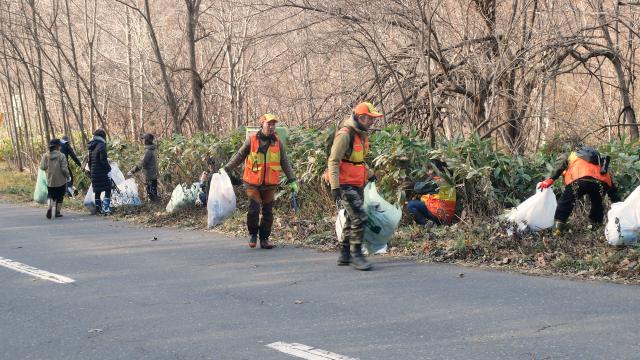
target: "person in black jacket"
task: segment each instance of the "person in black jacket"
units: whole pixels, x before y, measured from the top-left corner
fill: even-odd
[[[82,168],[81,163],[72,147],[69,141],[69,137],[65,135],[61,138],[60,142],[61,142],[60,152],[64,155],[66,159],[69,165],[69,156],[79,168]],[[66,185],[66,191],[69,196],[75,195],[75,189],[73,186],[73,182],[74,180],[72,171],[70,174],[70,181]]]
[[[110,175],[111,167],[107,158],[106,141],[106,132],[102,129],[98,129],[94,131],[94,138],[88,143],[89,157],[89,165],[92,184],[95,196],[96,213],[103,213],[107,215],[111,213],[110,206],[111,190],[112,188]],[[101,202],[101,193],[104,192],[104,198]]]

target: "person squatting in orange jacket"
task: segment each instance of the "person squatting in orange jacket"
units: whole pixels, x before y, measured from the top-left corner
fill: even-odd
[[[436,225],[447,225],[452,223],[455,218],[457,194],[454,185],[448,184],[445,180],[440,177],[435,175],[430,170],[430,179],[424,182],[415,183],[414,192],[420,198],[409,201],[407,205],[408,212],[412,214],[417,224],[422,225],[429,225],[428,220]],[[434,164],[441,173],[445,170],[446,164],[437,160],[433,160],[430,166],[431,168]]]
[[[272,114],[264,114],[259,120],[262,126],[257,133],[250,136],[238,151],[223,168],[228,173],[244,161],[245,165],[243,176],[243,180],[249,200],[249,207],[247,215],[247,227],[250,235],[249,246],[255,248],[259,236],[260,242],[260,247],[264,249],[270,249],[274,246],[269,240],[273,222],[273,206],[276,189],[280,182],[281,170],[286,175],[288,184],[294,192],[298,192],[298,184],[289,162],[282,142],[278,139],[275,129],[278,118]],[[260,220],[260,212],[262,212],[262,217]]]
[[[551,186],[556,179],[562,174],[566,187],[558,203],[554,218],[553,235],[561,235],[567,228],[566,223],[574,207],[576,201],[586,195],[590,198],[591,206],[589,217],[591,223],[590,227],[594,228],[603,223],[604,214],[603,199],[606,193],[613,202],[621,201],[608,168],[608,157],[601,156],[595,149],[585,146],[580,146],[578,150],[558,157],[555,168],[547,179],[540,183],[539,188],[545,189]]]

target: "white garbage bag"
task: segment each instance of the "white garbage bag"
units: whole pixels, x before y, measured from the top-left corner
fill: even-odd
[[[116,189],[112,189],[111,201],[111,205],[115,207],[125,205],[141,205],[141,201],[139,197],[138,190],[138,186],[134,178],[124,180],[124,181],[116,185]],[[104,197],[104,192],[101,196]]]
[[[343,227],[346,221],[345,209],[340,209],[337,216],[335,226],[336,233],[337,235],[338,243],[341,243],[343,238],[342,237]]]
[[[622,202],[612,204],[611,208],[608,212],[607,217],[607,224],[605,228],[605,236],[609,244],[614,246],[625,245],[637,245],[640,231],[640,185]]]
[[[189,206],[195,206],[195,203],[198,198],[199,190],[198,183],[194,183],[190,188],[185,184],[178,184],[174,189],[172,193],[171,198],[169,202],[166,207],[166,212],[171,213],[182,208]]]
[[[92,213],[95,213],[95,195],[91,184],[84,199],[83,203],[86,208]]]
[[[207,205],[208,216],[208,220],[207,224],[209,228],[217,225],[221,223],[232,214],[236,207],[236,198],[230,178],[224,170],[221,171],[212,175],[211,179]]]
[[[125,177],[121,170],[120,170],[118,165],[116,162],[112,162],[111,164],[110,162],[111,170],[109,173],[109,176],[117,186],[125,182]]]
[[[527,199],[515,208],[508,211],[504,216],[510,222],[517,225],[518,230],[522,231],[528,228],[533,231],[540,231],[552,227],[554,223],[554,217],[557,206],[556,197],[551,187],[546,189],[540,189],[536,186],[536,194]]]
[[[386,247],[389,240],[390,240],[397,228],[401,219],[402,213],[400,208],[386,201],[377,191],[375,182],[369,182],[364,189],[364,207],[367,213],[368,220],[364,230],[363,241],[365,246],[369,253],[381,253]]]

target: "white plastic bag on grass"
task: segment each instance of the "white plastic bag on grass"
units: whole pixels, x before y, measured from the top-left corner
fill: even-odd
[[[120,170],[118,165],[116,162],[112,162],[111,164],[110,162],[111,170],[109,173],[109,176],[117,186],[125,182],[125,177],[121,170]]]
[[[138,193],[138,186],[134,178],[130,178],[125,180],[116,186],[116,189],[112,189],[111,201],[111,205],[115,207],[125,205],[142,205]]]
[[[637,245],[640,231],[640,187],[637,187],[624,201],[612,204],[607,216],[607,224],[605,228],[605,236],[609,244],[614,246],[623,245]]]
[[[189,187],[185,184],[178,184],[174,189],[172,193],[171,198],[169,202],[166,207],[166,211],[170,213],[185,207],[190,206],[195,206],[195,203],[198,197],[199,189],[197,183],[193,183],[191,187]]]
[[[518,230],[522,231],[528,228],[533,231],[540,231],[552,227],[554,223],[554,217],[557,206],[556,197],[551,187],[546,189],[541,189],[537,188],[536,194],[527,199],[515,208],[508,211],[505,215],[506,219],[510,222],[517,225]]]
[[[387,202],[377,191],[375,182],[369,182],[364,189],[364,205],[368,218],[367,225],[365,226],[363,239],[365,246],[369,253],[379,253],[385,249],[388,242],[397,228],[401,219],[402,213],[400,208]]]
[[[236,206],[236,198],[230,178],[224,170],[221,171],[212,175],[211,179],[207,205],[208,216],[208,220],[207,224],[209,228],[217,225],[221,223],[232,214]]]

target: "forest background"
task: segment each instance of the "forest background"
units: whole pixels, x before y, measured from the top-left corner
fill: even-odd
[[[195,181],[209,156],[223,163],[244,138],[243,126],[254,125],[261,113],[274,112],[290,130],[289,149],[307,197],[303,202],[320,204],[317,211],[303,215],[312,223],[331,212],[328,194],[315,191],[325,164],[323,131],[347,117],[354,103],[372,100],[386,116],[374,126],[372,164],[380,171],[380,186],[390,200],[406,200],[408,183],[424,178],[428,158],[448,161],[464,207],[463,223],[469,226],[459,234],[448,235],[453,245],[433,246],[412,227],[397,245],[415,252],[452,258],[485,257],[487,262],[505,261],[500,252],[522,247],[522,241],[503,246],[505,239],[486,245],[495,229],[476,225],[475,220],[497,214],[533,193],[536,182],[546,177],[555,155],[581,140],[613,156],[613,170],[624,196],[639,184],[638,131],[635,103],[638,46],[640,42],[640,2],[592,0],[349,0],[327,1],[295,0],[233,1],[185,0],[4,0],[0,5],[0,156],[12,169],[33,173],[49,139],[67,134],[82,156],[94,128],[103,127],[109,135],[110,155],[126,167],[132,165],[140,154],[139,133],[152,132],[160,139],[161,183],[166,197],[177,183]],[[560,246],[560,252],[549,259],[584,262],[580,271],[618,273],[621,261],[627,261],[624,274],[637,271],[637,255],[616,252],[612,268],[606,271],[583,252]],[[519,251],[538,267],[541,254],[558,251],[540,236],[530,238],[531,249]],[[603,241],[594,238],[588,245],[595,246]],[[87,183],[78,173],[81,186]]]

